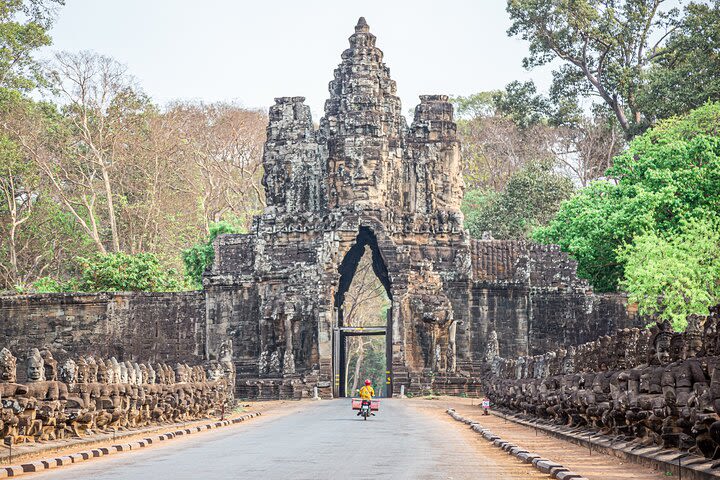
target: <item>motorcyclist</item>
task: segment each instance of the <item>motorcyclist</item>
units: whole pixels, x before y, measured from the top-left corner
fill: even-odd
[[[371,402],[372,398],[376,395],[369,379],[365,379],[365,385],[359,390],[359,394],[363,404]],[[361,410],[357,413],[358,417],[361,413]]]

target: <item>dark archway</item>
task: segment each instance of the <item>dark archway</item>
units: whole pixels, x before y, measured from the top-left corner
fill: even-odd
[[[392,393],[392,376],[391,372],[392,360],[392,299],[391,284],[387,267],[380,251],[375,233],[370,228],[362,226],[359,230],[355,243],[346,254],[339,267],[340,279],[334,301],[337,314],[337,322],[334,335],[333,360],[333,365],[335,376],[335,395],[342,397],[352,393],[345,390],[347,372],[346,367],[347,344],[348,338],[358,336],[370,336],[381,335],[385,336],[386,355],[386,380],[387,392]],[[375,275],[382,285],[390,302],[386,320],[383,325],[361,326],[346,324],[343,308],[345,297],[355,277],[361,259],[365,253],[367,247],[371,250],[372,258],[372,269]]]

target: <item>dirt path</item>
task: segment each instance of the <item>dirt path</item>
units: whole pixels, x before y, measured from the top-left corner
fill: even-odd
[[[488,428],[495,434],[511,442],[563,465],[572,471],[583,475],[592,480],[624,480],[628,479],[645,480],[655,480],[668,478],[665,473],[643,466],[632,463],[625,463],[615,457],[596,452],[591,453],[588,449],[545,434],[543,432],[508,421],[493,415],[483,416],[481,411],[477,405],[477,400],[443,397],[438,403],[447,408],[453,408],[460,414],[481,424],[484,428]]]

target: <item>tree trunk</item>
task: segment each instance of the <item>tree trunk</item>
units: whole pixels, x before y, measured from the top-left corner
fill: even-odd
[[[104,164],[102,167],[102,173],[107,201],[110,225],[111,229],[113,250],[115,252],[120,252],[119,238],[113,201],[113,195],[109,175]]]
[[[353,393],[357,391],[359,380],[359,375],[360,367],[364,358],[364,344],[363,340],[359,338],[358,355],[355,365],[355,371],[352,391]]]

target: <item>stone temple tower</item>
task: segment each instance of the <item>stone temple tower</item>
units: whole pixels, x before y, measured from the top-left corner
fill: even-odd
[[[445,95],[421,95],[410,126],[404,118],[394,82],[365,20],[360,18],[330,82],[324,115],[316,129],[303,97],[278,97],[270,110],[263,161],[267,208],[254,219],[250,234],[219,236],[215,244],[215,261],[204,277],[206,314],[204,353],[215,358],[230,337],[237,374],[237,396],[279,398],[310,396],[315,386],[324,397],[343,395],[347,336],[366,333],[345,322],[344,299],[363,253],[370,248],[374,272],[384,286],[391,303],[386,322],[371,333],[386,335],[389,392],[431,390],[453,393],[472,390],[489,341],[494,338],[495,349],[505,356],[527,355],[561,345],[582,343],[614,329],[617,319],[627,319],[622,301],[593,295],[586,283],[576,277],[576,264],[556,247],[515,241],[471,240],[464,228],[460,206],[463,193],[459,146],[452,106]]]
[[[339,378],[343,375],[344,335],[350,327],[343,322],[343,301],[366,245],[372,250],[374,271],[385,287],[392,305],[384,331],[387,341],[388,382],[394,392],[404,385],[409,389],[429,376],[455,378],[460,367],[471,369],[473,361],[465,334],[471,267],[469,243],[460,209],[463,188],[453,110],[446,95],[422,95],[411,126],[406,123],[394,81],[365,19],[361,17],[329,85],[330,96],[316,131],[303,97],[280,97],[270,109],[264,158],[266,210],[254,220],[251,234],[222,236],[216,243],[216,261],[206,277],[209,352],[214,351],[224,335],[233,336],[240,394],[251,396],[295,396],[315,385],[327,396],[341,394]]]

